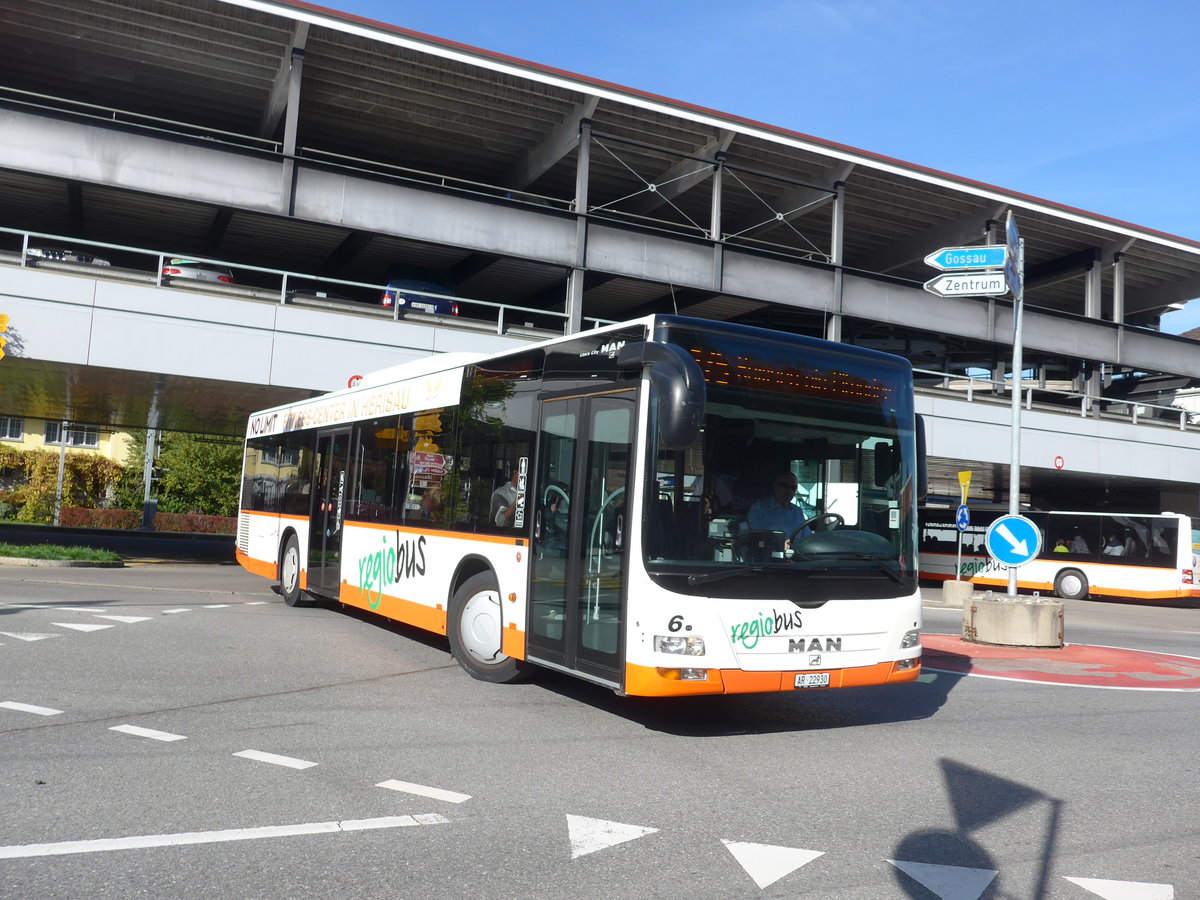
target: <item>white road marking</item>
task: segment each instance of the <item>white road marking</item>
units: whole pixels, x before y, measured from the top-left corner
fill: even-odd
[[[1064,876],[1066,880],[1076,884],[1088,891],[1107,900],[1173,900],[1174,896],[1173,886],[1165,884],[1142,883],[1071,877]]]
[[[471,799],[470,795],[455,792],[406,782],[392,779],[378,784],[375,786],[396,791],[404,792],[433,799],[454,803],[461,803]]]
[[[151,617],[139,616],[130,616],[107,614],[96,614],[96,617],[116,621],[122,623],[129,624],[144,621],[148,621]]]
[[[646,826],[633,825],[567,814],[567,821],[573,859],[659,831],[659,829]]]
[[[62,635],[54,634],[30,633],[20,633],[0,632],[0,635],[24,641],[31,642],[49,638],[59,637]]]
[[[250,601],[244,605],[267,605],[267,601]]]
[[[818,851],[747,842],[738,842],[722,839],[722,842],[760,889],[764,889],[785,876],[823,855],[824,851]]]
[[[30,713],[43,716],[61,715],[63,711],[55,709],[12,701],[4,701],[0,703],[0,708],[4,708],[16,711]]]
[[[893,860],[888,862],[944,900],[977,900],[992,882],[998,873],[994,870]]]
[[[203,608],[209,609],[213,609],[228,608],[231,604],[211,604],[209,605],[204,605]]]
[[[56,626],[84,632],[90,632],[115,627],[110,625],[91,623],[66,623],[52,622],[51,624]]]
[[[190,608],[173,608],[171,609],[162,610],[162,614],[174,614],[186,612],[191,611]]]
[[[245,750],[232,754],[235,756],[288,767],[300,770],[316,766],[317,763],[255,750]]]
[[[423,814],[415,816],[399,816],[251,828],[242,828],[214,831],[151,835],[0,847],[0,858],[16,858],[102,852],[130,849],[139,849],[318,834],[425,825],[444,824],[448,821],[438,814]]]
[[[155,730],[133,725],[125,724],[117,726],[113,726],[109,730],[166,742],[186,739],[186,736]]]

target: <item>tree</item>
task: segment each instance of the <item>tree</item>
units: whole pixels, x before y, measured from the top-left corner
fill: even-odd
[[[228,516],[237,515],[243,444],[239,440],[176,432],[161,432],[158,456],[154,465],[155,476],[150,495],[157,500],[159,510],[165,512]],[[134,432],[125,462],[125,474],[117,488],[117,501],[122,508],[142,508],[144,492],[143,476],[146,439],[146,430]]]

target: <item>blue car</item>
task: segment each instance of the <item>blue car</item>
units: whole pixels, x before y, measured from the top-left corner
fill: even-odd
[[[425,280],[410,278],[390,278],[380,300],[381,305],[387,309],[397,308],[402,312],[409,310],[438,315],[457,316],[459,312],[453,289],[443,284]]]

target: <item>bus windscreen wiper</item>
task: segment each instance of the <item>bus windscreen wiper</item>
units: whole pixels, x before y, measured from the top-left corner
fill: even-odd
[[[688,576],[687,581],[688,585],[695,585],[711,583],[721,581],[738,576],[750,574],[761,574],[765,568],[761,566],[744,566],[742,567],[718,570],[705,573],[694,573]]]
[[[812,554],[824,561],[853,560],[865,560],[873,562],[893,581],[898,585],[906,587],[908,583],[898,565],[891,560],[876,555],[865,553],[838,553],[834,554]]]

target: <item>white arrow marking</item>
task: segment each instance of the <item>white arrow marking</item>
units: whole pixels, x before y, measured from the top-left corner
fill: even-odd
[[[818,851],[746,842],[738,842],[722,839],[722,842],[760,889],[764,889],[775,882],[824,854],[823,851]]]
[[[444,824],[448,821],[438,814],[420,814],[357,820],[349,820],[222,830],[218,831],[166,834],[0,847],[0,859],[45,856],[222,842],[388,828],[438,824]]]
[[[886,860],[890,863],[944,900],[976,900],[994,879],[997,874],[997,870],[991,870],[893,860]]]
[[[1019,555],[1024,556],[1028,555],[1028,546],[1025,540],[1018,540],[1008,528],[1006,524],[1001,524],[995,528],[996,533],[1000,535],[1011,545],[1011,549]]]
[[[4,701],[0,703],[0,708],[6,708],[11,710],[45,716],[49,716],[62,714],[63,711],[51,708],[44,707],[21,703],[13,701]]]
[[[116,726],[112,726],[109,730],[160,741],[169,742],[186,739],[186,736],[164,732],[127,724]]]
[[[53,625],[84,632],[90,632],[114,627],[110,625],[77,623],[64,623],[52,622]]]
[[[1108,900],[1174,900],[1174,891],[1171,885],[1070,877],[1064,876],[1067,880],[1080,886],[1092,893]]]
[[[567,819],[573,859],[656,832],[657,828],[621,823],[567,814]]]
[[[24,641],[31,642],[48,638],[52,638],[62,636],[55,634],[27,633],[20,633],[0,632],[0,635]]]
[[[116,615],[108,614],[96,614],[96,617],[115,621],[128,624],[144,621],[148,621],[150,617]]]
[[[377,787],[408,793],[433,799],[441,800],[453,803],[461,803],[471,799],[470,795],[450,791],[392,779],[379,783]]]

